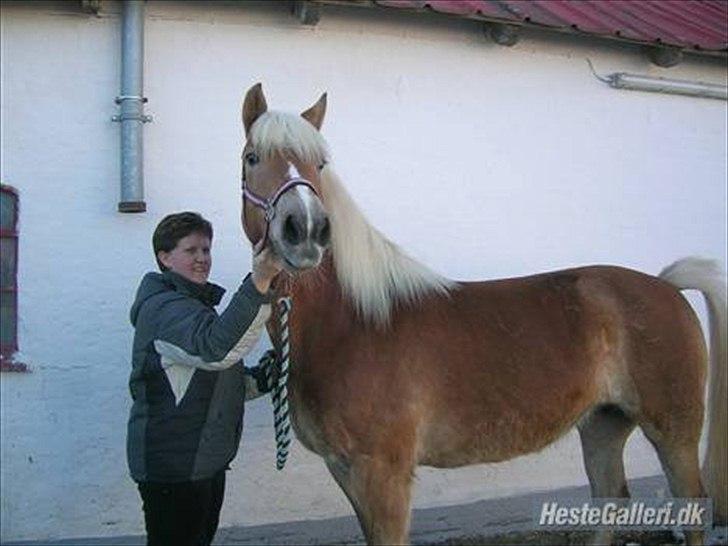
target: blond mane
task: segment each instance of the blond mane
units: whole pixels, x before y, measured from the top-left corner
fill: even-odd
[[[330,219],[332,238],[332,254],[338,280],[343,292],[354,304],[362,319],[378,326],[387,326],[393,309],[397,303],[415,303],[425,296],[434,293],[446,294],[456,283],[437,274],[408,255],[371,225],[350,196],[331,167],[327,166],[322,170],[321,197]],[[326,141],[310,123],[295,114],[268,111],[262,115],[251,128],[251,141],[260,155],[270,155],[276,152],[291,153],[303,161],[320,165],[329,159],[329,150]]]
[[[322,197],[331,222],[333,260],[339,282],[345,294],[349,296],[364,319],[381,326],[389,322],[392,310],[396,303],[415,303],[423,297],[432,293],[446,294],[456,283],[439,275],[409,256],[370,224],[346,190],[332,169],[326,167],[322,174]]]

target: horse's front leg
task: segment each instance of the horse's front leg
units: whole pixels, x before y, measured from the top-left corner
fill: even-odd
[[[367,544],[408,544],[410,517],[411,487],[414,469],[414,463],[411,458],[372,456],[359,454],[350,458],[342,457],[326,457],[326,463],[333,477],[345,493],[355,510]]]

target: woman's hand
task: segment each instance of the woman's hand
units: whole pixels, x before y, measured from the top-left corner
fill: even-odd
[[[253,256],[252,280],[257,290],[262,294],[266,294],[274,277],[281,271],[283,265],[279,258],[267,247],[262,250]]]

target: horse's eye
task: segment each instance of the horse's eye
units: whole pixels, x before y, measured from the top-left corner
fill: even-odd
[[[248,165],[253,166],[259,163],[259,159],[258,155],[254,152],[250,152],[245,155],[245,161],[246,161]]]

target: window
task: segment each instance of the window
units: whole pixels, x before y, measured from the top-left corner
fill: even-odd
[[[26,365],[13,361],[13,354],[18,350],[17,335],[18,309],[17,286],[18,251],[18,193],[14,188],[4,185],[0,185],[0,371],[27,371]]]

